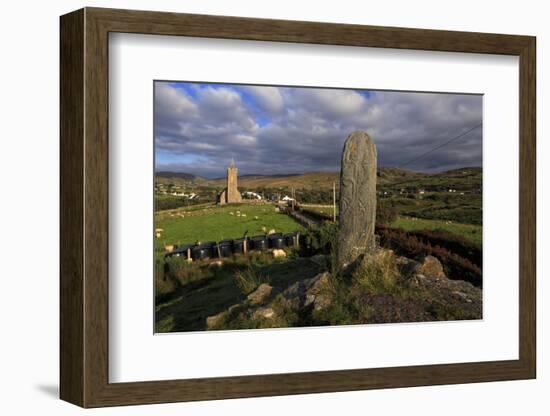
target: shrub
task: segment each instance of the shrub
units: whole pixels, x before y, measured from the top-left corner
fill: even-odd
[[[336,245],[338,229],[337,225],[328,221],[324,221],[319,226],[309,229],[304,233],[305,247],[309,255],[321,253],[324,254],[329,254],[332,248]]]
[[[397,210],[390,200],[386,200],[384,199],[378,198],[377,203],[376,220],[377,224],[385,225],[391,223],[397,219]]]
[[[329,256],[329,263],[326,268],[331,271],[335,277],[338,274],[336,268],[337,249],[338,229],[338,225],[329,221],[323,221],[318,227],[308,230],[304,236],[305,240],[305,244],[302,248],[302,255],[310,256],[317,254],[324,254]]]
[[[254,290],[261,284],[270,282],[269,276],[263,276],[258,273],[250,263],[244,269],[236,271],[234,275],[235,282],[240,289],[242,293],[246,295],[250,293]]]
[[[198,263],[193,262],[189,263],[186,258],[182,257],[171,256],[165,259],[164,272],[166,276],[174,281],[177,285],[182,286],[190,282],[202,279],[206,274],[202,266]]]
[[[353,275],[354,280],[371,293],[379,293],[388,294],[395,293],[399,286],[401,274],[396,261],[395,256],[392,251],[384,250],[372,255],[367,255]]]
[[[421,231],[409,231],[408,233],[427,244],[444,247],[455,254],[465,258],[481,268],[482,266],[482,249],[474,243],[461,236],[451,234],[443,230],[425,230]]]
[[[428,237],[430,233],[425,231],[420,233],[408,232],[403,230],[386,227],[378,227],[377,232],[380,237],[380,242],[382,246],[394,250],[397,254],[413,258],[417,258],[428,255],[432,255],[439,259],[443,266],[446,274],[451,279],[467,281],[478,287],[482,287],[482,274],[481,267],[475,264],[467,258],[463,257],[447,248],[443,247],[438,244],[432,245],[432,242],[438,242],[455,248],[459,247],[460,240],[458,238],[446,240],[440,235],[435,234],[434,238],[431,242]],[[467,245],[457,251],[465,253]]]
[[[168,299],[176,289],[177,285],[167,272],[165,274],[165,267],[164,262],[157,258],[155,265],[155,299],[157,303],[162,302]]]

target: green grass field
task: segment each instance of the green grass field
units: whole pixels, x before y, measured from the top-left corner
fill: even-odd
[[[391,227],[403,229],[407,231],[428,230],[441,230],[452,234],[459,235],[481,246],[482,244],[482,226],[479,225],[465,224],[442,220],[430,220],[418,218],[406,217],[397,217],[399,218],[390,224]]]
[[[161,238],[156,239],[157,243],[157,249],[162,249],[163,244],[182,244],[211,241],[219,241],[225,239],[238,238],[248,231],[248,236],[263,234],[273,229],[277,232],[305,231],[303,227],[293,219],[287,215],[276,211],[274,206],[269,204],[255,205],[243,205],[211,206],[185,213],[177,214],[173,216],[160,215],[155,218],[155,227],[163,229]],[[240,212],[240,217],[236,214]]]
[[[454,221],[433,219],[428,219],[405,216],[401,215],[394,221],[387,225],[396,228],[400,228],[406,231],[431,230],[441,230],[452,234],[461,236],[480,246],[482,245],[482,226],[474,224],[467,224]],[[332,207],[312,206],[306,206],[306,210],[320,213],[331,217],[333,212]]]

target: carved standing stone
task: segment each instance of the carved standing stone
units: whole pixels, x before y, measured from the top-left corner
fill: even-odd
[[[366,132],[356,131],[349,135],[345,143],[342,155],[340,181],[339,222],[338,245],[338,263],[340,267],[344,267],[356,260],[358,256],[374,249],[375,245],[374,235],[376,215],[376,206],[377,154],[376,147]]]

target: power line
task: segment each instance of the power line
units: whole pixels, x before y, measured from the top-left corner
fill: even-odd
[[[433,152],[459,139],[465,136],[472,131],[482,126],[482,123],[481,123],[477,125],[464,132],[459,135],[436,147],[416,157],[401,165],[400,168],[402,168],[412,163]]]

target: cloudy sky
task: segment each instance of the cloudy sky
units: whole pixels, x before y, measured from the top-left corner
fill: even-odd
[[[407,163],[482,123],[482,96],[469,95],[316,88],[257,86],[156,81],[155,86],[155,147],[156,171],[171,171],[186,172],[210,178],[223,176],[230,159],[234,158],[240,174],[281,174],[317,171],[338,171],[343,144],[347,135],[356,130],[366,130],[377,145],[379,166],[392,166],[427,172],[437,172],[466,166],[481,166],[482,158],[481,128],[477,128],[460,138],[411,163]]]

